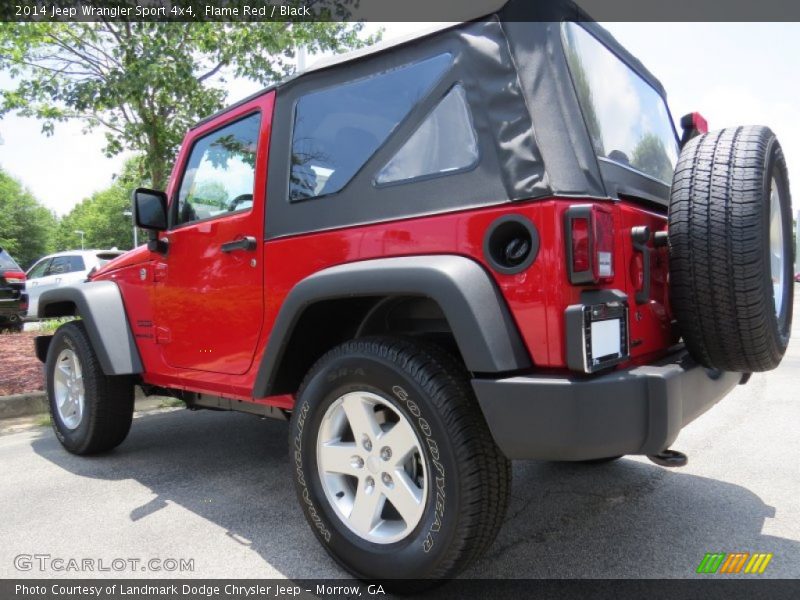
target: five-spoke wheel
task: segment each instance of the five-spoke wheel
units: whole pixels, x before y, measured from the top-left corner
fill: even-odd
[[[421,444],[408,419],[390,403],[374,393],[357,391],[345,394],[331,404],[322,420],[317,443],[317,461],[322,487],[328,500],[347,527],[367,541],[384,544],[402,539],[417,526],[422,516],[428,487],[425,462],[422,458]]]
[[[84,412],[85,394],[82,371],[79,359],[73,350],[66,348],[61,351],[56,359],[56,367],[54,375],[54,398],[58,414],[65,427],[71,430],[76,429],[81,422]]]

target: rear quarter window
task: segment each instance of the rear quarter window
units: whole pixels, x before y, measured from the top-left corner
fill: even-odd
[[[0,269],[7,270],[21,270],[17,264],[5,250],[0,249]]]
[[[464,88],[458,83],[446,95],[389,162],[385,165],[376,178],[376,184],[384,184],[406,182],[421,178],[428,178],[447,175],[470,168],[478,162],[479,157],[478,144]]]
[[[298,99],[295,109],[289,184],[289,198],[292,202],[329,195],[341,190],[381,146],[412,109],[431,89],[452,62],[452,57],[448,52],[422,61],[355,81],[308,94]]]

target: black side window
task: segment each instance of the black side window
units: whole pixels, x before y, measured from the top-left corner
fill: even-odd
[[[86,267],[83,258],[80,256],[68,256],[68,272],[77,272],[84,271]]]
[[[58,256],[53,259],[48,268],[45,275],[55,275],[64,274],[70,272],[70,256]]]
[[[299,99],[296,106],[289,185],[289,200],[296,201],[336,193],[344,187],[386,140],[408,113],[430,90],[451,63],[452,55],[445,53],[417,63],[367,78],[306,95]]]
[[[254,114],[222,128],[198,140],[192,149],[180,187],[175,225],[179,225],[250,209],[253,203],[256,152],[260,125],[260,114]]]

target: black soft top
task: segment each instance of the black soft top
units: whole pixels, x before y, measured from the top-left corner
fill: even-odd
[[[666,93],[662,84],[639,60],[617,41],[611,33],[592,20],[591,16],[571,0],[547,0],[538,2],[534,0],[473,0],[470,4],[470,13],[474,13],[474,21],[494,15],[501,21],[557,22],[564,21],[573,21],[580,22],[597,38],[652,86],[662,97],[666,98]],[[197,122],[193,129],[236,107],[310,73],[345,65],[411,44],[425,38],[462,25],[467,21],[458,22],[442,24],[404,36],[376,44],[359,50],[343,53],[316,62],[307,69],[264,88]]]
[[[555,197],[617,200],[625,196],[667,207],[670,185],[621,164],[597,158],[569,70],[561,28],[563,21],[576,21],[664,97],[666,93],[659,81],[606,31],[570,0],[510,0],[473,21],[440,26],[436,31],[334,57],[270,88],[276,90],[269,168],[266,237],[270,238],[519,201]],[[385,73],[443,54],[451,58],[449,69],[343,188],[334,195],[289,202],[289,173],[292,168],[292,135],[297,103],[303,96]],[[477,138],[480,160],[476,167],[464,172],[392,186],[375,186],[375,176],[447,93],[457,84],[464,89]]]

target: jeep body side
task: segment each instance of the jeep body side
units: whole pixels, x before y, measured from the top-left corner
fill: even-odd
[[[96,377],[132,401],[128,388],[173,394],[194,408],[233,409],[281,418],[291,415],[290,445],[299,498],[315,533],[336,560],[361,577],[447,577],[490,545],[509,499],[509,459],[592,460],[644,453],[669,466],[682,464],[682,456],[668,450],[681,429],[745,379],[743,368],[722,368],[692,357],[682,342],[671,301],[672,256],[667,245],[671,180],[680,145],[658,80],[595,24],[503,20],[503,14],[449,28],[408,43],[330,63],[251,97],[195,126],[184,139],[166,193],[139,189],[134,200],[137,222],[151,229],[151,241],[102,267],[84,284],[47,292],[40,300],[39,316],[80,314],[83,324],[37,342],[37,353],[55,375],[48,384],[55,410],[70,427],[55,428],[67,448],[80,454],[110,447],[124,440],[129,420],[100,440],[82,432],[81,414],[106,406],[83,398],[73,376],[84,353],[97,363]],[[602,106],[593,107],[590,62],[623,78],[649,124],[634,147],[617,138],[614,150]],[[788,190],[772,174],[779,225]],[[777,301],[769,313],[784,330],[792,315]],[[699,132],[694,120],[686,126],[686,148]]]

